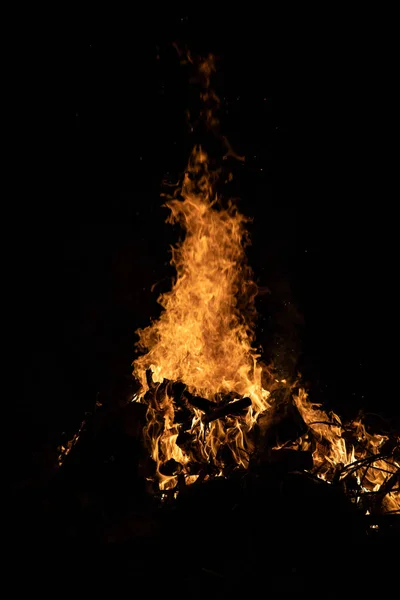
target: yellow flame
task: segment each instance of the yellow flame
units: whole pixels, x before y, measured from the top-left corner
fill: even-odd
[[[244,250],[246,242],[245,217],[239,213],[232,203],[223,208],[213,192],[213,174],[209,171],[207,154],[200,148],[194,148],[184,179],[180,196],[167,200],[166,205],[170,210],[169,223],[178,222],[186,232],[185,239],[172,250],[172,262],[178,274],[171,290],[158,299],[164,310],[159,319],[143,330],[139,330],[139,347],[146,352],[134,362],[134,374],[142,385],[139,401],[147,392],[146,370],[151,369],[153,382],[166,380],[183,382],[190,392],[215,402],[216,395],[234,392],[237,398],[250,397],[252,404],[245,417],[230,417],[204,425],[200,411],[195,412],[191,432],[196,432],[201,454],[206,462],[211,457],[215,461],[221,444],[226,444],[236,456],[238,464],[247,465],[248,454],[246,433],[253,425],[258,415],[269,407],[269,393],[262,385],[262,369],[256,360],[260,357],[253,348],[253,309],[256,286],[252,281]],[[149,405],[146,434],[149,441],[153,458],[157,464],[159,480],[163,486],[166,478],[159,471],[159,466],[172,458],[184,468],[189,459],[175,443],[179,432],[174,422],[173,398],[165,398],[157,408],[163,412],[164,425],[157,427],[157,411]]]

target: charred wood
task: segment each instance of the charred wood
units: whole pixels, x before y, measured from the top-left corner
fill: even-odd
[[[192,395],[187,391],[184,392],[184,397],[191,406],[200,410],[206,413],[210,413],[216,405],[215,403],[208,400],[199,396]]]
[[[266,458],[266,460],[270,465],[277,466],[285,472],[303,471],[312,469],[313,463],[312,453],[308,451],[292,450],[283,448],[279,450],[271,450]]]
[[[170,476],[180,472],[182,469],[182,465],[173,459],[170,459],[160,467],[160,471],[163,475]]]
[[[256,428],[256,445],[258,454],[263,455],[271,448],[278,445],[281,446],[288,442],[294,441],[309,431],[297,408],[291,399],[287,400],[285,398],[283,402],[274,402],[272,409],[259,417]]]
[[[246,397],[223,405],[224,406],[218,406],[208,414],[203,419],[205,423],[209,423],[215,420],[223,418],[227,416],[235,415],[239,415],[247,408],[251,406],[251,398]]]

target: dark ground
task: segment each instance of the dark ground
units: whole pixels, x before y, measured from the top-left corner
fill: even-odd
[[[134,356],[135,330],[158,316],[157,294],[168,287],[168,249],[180,234],[164,223],[166,212],[159,196],[164,178],[176,182],[185,167],[188,153],[199,137],[189,131],[184,112],[196,101],[185,68],[181,66],[171,42],[184,40],[194,52],[214,52],[218,58],[215,87],[222,100],[221,128],[238,154],[246,155],[245,165],[233,164],[234,194],[240,197],[240,210],[252,218],[249,258],[259,285],[271,291],[258,298],[259,320],[257,335],[265,355],[290,373],[300,370],[314,399],[324,400],[340,414],[353,415],[360,409],[376,412],[394,422],[398,417],[396,346],[398,337],[396,188],[394,184],[394,153],[398,98],[389,17],[370,15],[319,15],[316,23],[306,15],[290,24],[271,14],[263,23],[256,15],[234,15],[228,19],[184,14],[154,18],[131,16],[132,27],[86,27],[68,48],[74,93],[69,107],[70,131],[60,145],[60,156],[66,159],[69,198],[59,202],[57,190],[64,184],[56,181],[50,225],[46,219],[47,208],[39,201],[34,223],[35,243],[28,256],[27,286],[31,291],[28,351],[24,361],[25,387],[20,411],[17,446],[25,465],[24,477],[45,477],[64,432],[69,439],[99,394],[105,404],[114,405],[130,391],[130,364]]]

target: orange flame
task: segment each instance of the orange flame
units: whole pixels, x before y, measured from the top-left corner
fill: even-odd
[[[261,386],[262,369],[256,360],[260,357],[253,348],[253,329],[254,299],[256,291],[245,256],[246,233],[245,228],[246,218],[231,204],[223,209],[213,191],[213,174],[209,171],[207,155],[201,148],[194,148],[182,186],[181,199],[175,197],[165,203],[171,212],[168,222],[178,222],[186,230],[186,238],[172,250],[172,262],[178,274],[171,291],[160,296],[159,301],[164,310],[157,322],[139,332],[139,347],[147,352],[134,361],[134,374],[143,386],[138,399],[143,398],[147,391],[146,370],[151,369],[153,382],[163,382],[164,379],[183,382],[192,393],[215,402],[217,394],[233,392],[238,399],[245,396],[251,398],[251,405],[245,417],[227,417],[223,424],[219,419],[206,426],[201,419],[201,413],[195,409],[192,430],[196,432],[204,460],[212,458],[215,462],[220,444],[227,444],[235,454],[238,464],[246,465],[248,461],[246,433],[253,425],[258,415],[269,407],[269,392]],[[178,433],[174,420],[173,399],[166,394],[159,409],[163,412],[164,423],[161,431],[154,435],[156,411],[149,406],[147,435],[151,437],[151,453],[158,466],[172,458],[184,468],[189,459],[175,443]],[[161,483],[166,480],[158,470]]]

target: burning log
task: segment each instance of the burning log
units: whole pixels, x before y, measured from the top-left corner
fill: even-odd
[[[152,378],[152,373],[151,369],[146,369],[146,378],[149,389],[150,395],[156,396],[158,400],[164,392],[168,392],[172,395],[176,404],[180,405],[188,403],[193,407],[198,409],[206,413],[210,412],[215,407],[215,403],[202,397],[190,393],[187,389],[185,384],[179,381],[173,382],[165,378],[162,383],[155,383]]]
[[[246,408],[250,407],[252,403],[250,398],[246,397],[241,399],[231,402],[222,406],[219,406],[204,417],[203,420],[205,423],[209,423],[215,420],[223,418],[227,416],[234,415],[240,415]]]
[[[199,396],[195,396],[185,391],[184,396],[191,406],[200,410],[205,413],[203,420],[204,423],[209,423],[215,420],[223,418],[227,416],[241,414],[243,410],[251,406],[251,399],[246,397],[241,399],[232,401],[232,396],[235,397],[235,394],[231,393],[223,396],[219,402],[212,402]]]
[[[245,409],[251,406],[251,399],[246,397],[235,401],[237,394],[233,392],[219,396],[218,401],[214,402],[200,396],[192,394],[187,390],[184,382],[172,382],[166,379],[157,385],[153,382],[151,369],[146,370],[146,377],[147,383],[151,391],[158,397],[169,391],[180,408],[187,403],[192,407],[197,409],[205,413],[204,422],[208,423],[226,416],[239,414]]]
[[[211,413],[214,408],[216,404],[204,398],[190,394],[187,390],[186,392],[185,390],[184,397],[191,406],[198,409],[207,414]]]

